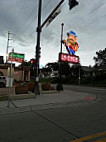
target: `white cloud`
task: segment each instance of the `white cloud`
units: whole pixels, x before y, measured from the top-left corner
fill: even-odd
[[[106,4],[105,0],[79,0],[79,5],[71,10],[70,12],[69,10],[68,1],[66,0],[63,4],[61,13],[57,16],[49,26],[42,29],[41,40],[41,48],[42,46],[41,52],[42,50],[40,62],[43,66],[44,65],[49,62],[57,61],[58,59],[58,54],[60,50],[61,27],[61,23],[64,23],[64,30],[63,37],[66,38],[66,33],[71,30],[74,30],[77,34],[78,36],[79,50],[76,54],[80,56],[81,64],[84,65],[93,65],[94,63],[93,58],[95,55],[96,51],[103,49],[106,47],[106,43],[105,39],[106,35],[106,15],[105,17],[106,9]],[[0,37],[0,48],[1,53],[0,54],[5,56],[7,41],[7,32],[9,29],[12,33],[16,34],[14,43],[10,43],[14,46],[16,52],[25,53],[25,56],[26,60],[29,60],[35,56],[36,36],[37,34],[33,31],[36,31],[37,23],[37,16],[38,0],[31,0],[33,1],[25,0],[1,0],[0,3]],[[43,1],[42,19],[42,23],[48,15],[60,1],[61,0],[45,0],[47,1]],[[63,45],[63,52],[67,52],[64,47]]]

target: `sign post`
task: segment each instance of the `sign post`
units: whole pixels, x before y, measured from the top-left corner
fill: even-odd
[[[61,71],[61,63],[59,59],[59,83],[57,85],[56,90],[61,91],[59,90],[63,90],[62,80]],[[63,29],[64,23],[62,23],[61,26],[61,46],[60,53],[62,53],[62,46],[63,34]]]

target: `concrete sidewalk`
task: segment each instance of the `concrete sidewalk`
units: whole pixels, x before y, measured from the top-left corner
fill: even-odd
[[[24,108],[24,110],[29,110],[29,108],[30,106],[35,109],[41,106],[42,106],[42,108],[45,106],[51,107],[49,106],[60,103],[62,104],[62,103],[66,104],[64,103],[70,103],[83,101],[86,100],[84,101],[88,100],[86,101],[92,101],[96,99],[96,96],[91,94],[79,92],[76,92],[68,90],[65,90],[61,92],[48,93],[45,93],[44,95],[44,93],[40,95],[38,95],[34,98],[25,99],[19,100],[12,100],[12,102],[16,105],[18,109],[17,110],[20,108],[20,109]],[[10,102],[10,106],[11,107],[7,108],[8,101],[0,101],[0,113],[4,112],[2,111],[6,111],[10,110],[9,111],[14,109],[14,107]]]

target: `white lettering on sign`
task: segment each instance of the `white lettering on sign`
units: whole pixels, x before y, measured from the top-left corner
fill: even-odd
[[[64,54],[65,53],[60,53],[59,56],[59,61],[64,62],[77,63],[79,63],[79,57],[74,55]]]

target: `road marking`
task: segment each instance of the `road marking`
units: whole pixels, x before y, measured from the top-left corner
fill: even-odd
[[[86,97],[85,100],[89,101],[93,101],[95,99],[92,97]]]
[[[88,136],[82,137],[82,138],[70,141],[71,142],[87,142],[89,139],[91,141],[92,140],[92,142],[106,142],[106,131],[104,132],[103,132],[95,134]],[[99,138],[103,136],[105,138]],[[94,139],[96,138],[96,140],[93,140]]]
[[[106,142],[106,138],[103,138],[103,139],[95,141],[93,142]]]

